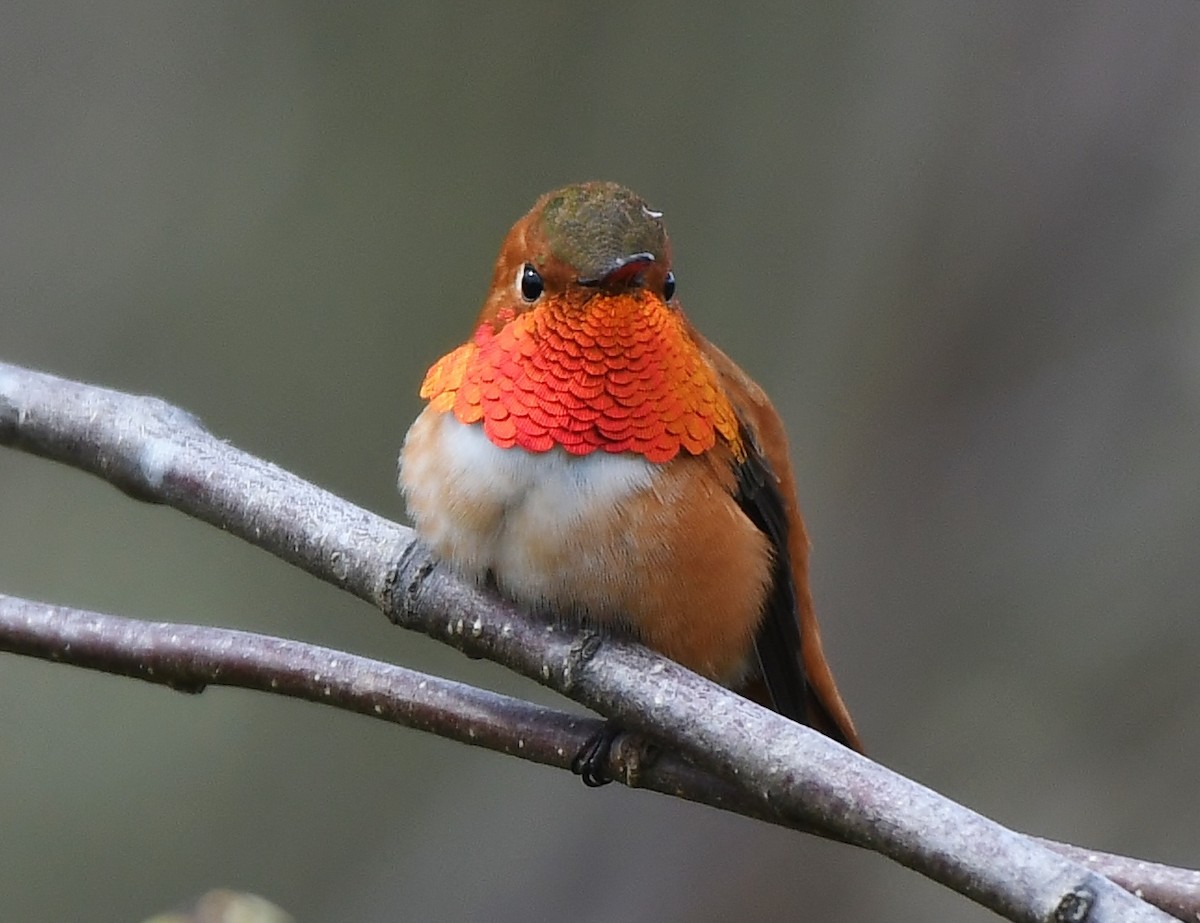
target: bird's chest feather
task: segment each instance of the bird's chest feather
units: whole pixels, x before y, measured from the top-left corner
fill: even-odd
[[[771,553],[767,541],[742,512],[706,457],[680,457],[662,465],[630,453],[597,452],[575,457],[558,448],[543,453],[495,446],[479,424],[463,424],[452,415],[427,407],[410,429],[401,458],[400,484],[417,531],[436,553],[466,577],[481,582],[492,578],[503,595],[536,610],[627,629],[664,654],[705,675],[726,683],[740,677],[770,580]]]
[[[653,491],[662,467],[635,455],[598,452],[576,457],[558,448],[536,454],[517,448],[499,448],[488,439],[480,425],[463,424],[451,415],[426,410],[415,422],[407,438],[401,464],[401,486],[419,533],[443,557],[472,579],[482,580],[490,574],[508,595],[534,605],[591,609],[604,606],[614,574],[625,573],[643,551],[644,539],[618,527],[640,496]]]

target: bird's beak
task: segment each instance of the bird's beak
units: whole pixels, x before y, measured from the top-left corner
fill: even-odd
[[[602,287],[617,286],[629,283],[649,265],[655,262],[654,254],[647,252],[640,252],[634,254],[618,257],[597,276],[589,278],[579,278],[578,283],[583,286],[590,287]]]

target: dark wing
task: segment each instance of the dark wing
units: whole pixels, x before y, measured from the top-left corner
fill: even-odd
[[[743,511],[771,542],[775,562],[772,580],[755,646],[761,675],[750,682],[744,694],[796,720],[802,721],[861,753],[862,746],[848,710],[842,700],[822,648],[820,635],[807,584],[807,541],[796,500],[784,426],[761,389],[723,353],[693,330],[692,334],[728,392],[734,396],[743,443],[749,454],[737,471],[736,499]]]
[[[743,425],[741,434],[747,457],[736,466],[736,501],[745,514],[770,541],[772,553],[772,579],[754,646],[760,674],[774,710],[797,722],[812,724],[807,705],[811,697],[808,683],[802,664],[797,592],[789,557],[788,524],[784,500],[778,480],[747,428]]]

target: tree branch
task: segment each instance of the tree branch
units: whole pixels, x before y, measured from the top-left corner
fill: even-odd
[[[156,683],[185,693],[199,693],[210,685],[250,689],[324,704],[561,769],[569,769],[573,755],[604,725],[599,718],[571,714],[397,666],[305,643],[228,629],[141,621],[0,595],[0,650]],[[635,776],[639,787],[728,810],[783,826],[792,826],[780,814],[762,811],[761,804],[668,751],[648,765],[640,763],[641,749],[624,738],[612,750],[608,771],[615,777]],[[1192,919],[1200,884],[1200,873],[1042,840],[1046,847],[1086,865],[1181,919]]]
[[[883,853],[1014,920],[1151,921],[1167,917],[1096,872],[949,800],[635,645],[542,623],[454,578],[417,543],[410,532],[214,438],[193,418],[159,400],[126,395],[0,364],[0,442],[96,473],[138,499],[163,503],[227,530],[376,605],[399,625],[423,631],[470,654],[498,661],[672,747],[736,792],[739,811],[806,828]]]
[[[1200,919],[1200,871],[1179,868],[1075,846],[1041,838],[1033,838],[1056,852],[1096,871],[1157,907],[1181,920],[1194,922]]]
[[[560,769],[570,769],[572,759],[605,724],[597,717],[576,715],[398,666],[302,642],[224,628],[142,621],[0,595],[0,650],[138,679],[187,693],[201,693],[208,685],[242,688],[320,703]],[[615,776],[636,773],[641,787],[753,816],[753,806],[741,790],[721,782],[672,754],[663,754],[650,766],[639,765],[639,746],[615,745],[607,769]]]

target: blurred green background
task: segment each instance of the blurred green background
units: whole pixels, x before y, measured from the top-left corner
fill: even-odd
[[[692,319],[767,387],[789,427],[814,553],[815,588],[828,651],[873,757],[1020,830],[1178,864],[1200,865],[1196,833],[1200,628],[1200,8],[1196,2],[859,2],[701,9],[688,3],[617,4],[587,11],[557,4],[9,3],[0,18],[0,358],[171,400],[198,414],[219,435],[388,516],[401,517],[393,462],[428,364],[467,336],[504,231],[543,191],[572,180],[609,177],[632,186],[667,213],[682,301]],[[195,698],[121,679],[5,656],[0,658],[0,915],[6,921],[136,921],[220,886],[260,892],[303,921],[480,920],[989,920],[989,913],[874,855],[617,786],[587,792],[573,777],[311,705],[218,688]],[[0,591],[136,616],[228,625],[313,640],[551,701],[528,684],[389,626],[377,613],[232,538],[171,511],[135,504],[92,477],[12,452],[0,452]]]

